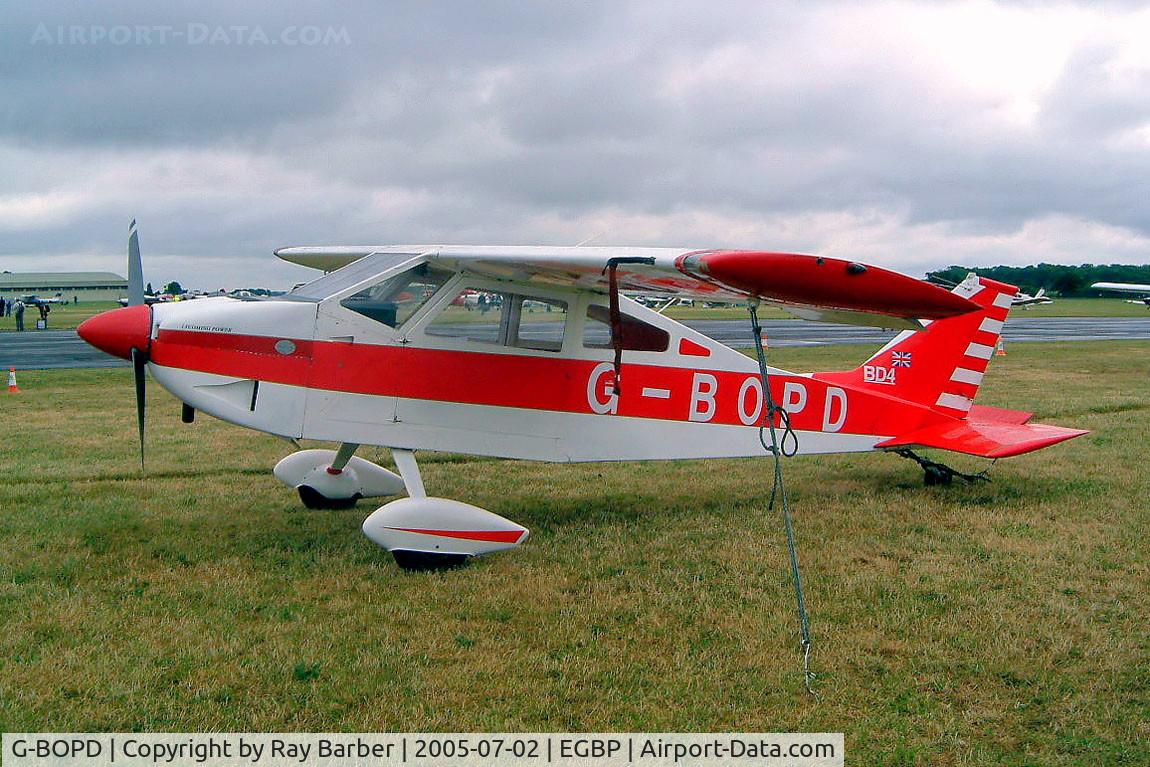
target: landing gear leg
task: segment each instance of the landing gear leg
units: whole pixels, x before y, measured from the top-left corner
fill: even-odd
[[[392,553],[398,565],[404,570],[439,570],[457,567],[465,563],[472,557],[512,548],[522,543],[530,533],[526,528],[484,509],[458,501],[427,496],[413,452],[409,449],[393,448],[391,453],[402,476],[391,475],[406,488],[408,497],[392,501],[379,508],[364,520],[362,528],[365,535],[372,541]]]
[[[402,449],[392,449],[392,456],[403,479],[409,498],[425,498],[426,494],[418,465],[413,451]]]
[[[399,568],[409,571],[431,571],[451,569],[463,566],[470,557],[468,555],[397,549],[390,550]],[[427,498],[420,471],[412,450],[392,448],[392,456],[403,479],[409,498],[414,499],[423,499]]]
[[[893,451],[897,455],[915,461],[924,471],[924,482],[925,486],[950,485],[957,478],[972,484],[980,481],[989,482],[988,469],[975,474],[966,474],[946,465],[926,458],[915,453],[908,448],[901,448]]]

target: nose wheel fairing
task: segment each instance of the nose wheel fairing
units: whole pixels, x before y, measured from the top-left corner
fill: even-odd
[[[404,491],[404,483],[400,476],[363,458],[351,457],[340,465],[337,451],[320,449],[298,451],[286,457],[277,464],[273,472],[277,479],[298,491],[305,505],[311,508],[350,508],[361,498],[393,496]]]

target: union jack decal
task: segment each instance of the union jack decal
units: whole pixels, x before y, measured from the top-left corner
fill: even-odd
[[[901,367],[910,368],[912,365],[912,352],[893,351],[891,362],[892,367]]]

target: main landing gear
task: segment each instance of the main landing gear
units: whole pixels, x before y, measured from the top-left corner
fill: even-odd
[[[526,528],[486,510],[463,502],[427,496],[413,451],[393,447],[392,454],[401,475],[353,455],[358,445],[344,443],[339,450],[304,450],[285,457],[275,468],[275,476],[298,491],[303,502],[310,508],[351,508],[360,498],[396,495],[406,490],[408,497],[389,502],[369,515],[361,528],[370,540],[391,552],[398,565],[405,570],[437,570],[458,567],[472,557],[515,547],[524,541],[530,533]]]

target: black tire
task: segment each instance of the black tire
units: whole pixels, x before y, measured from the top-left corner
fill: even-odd
[[[303,485],[297,489],[301,500],[307,509],[326,510],[336,510],[353,508],[362,496],[358,493],[349,498],[328,498],[309,486]]]
[[[934,466],[927,466],[923,468],[925,472],[924,480],[924,484],[928,486],[933,486],[940,485],[944,486],[952,484],[953,474]]]
[[[436,553],[396,549],[391,552],[398,566],[402,569],[408,571],[435,571],[455,569],[464,566],[470,557],[462,554]]]

